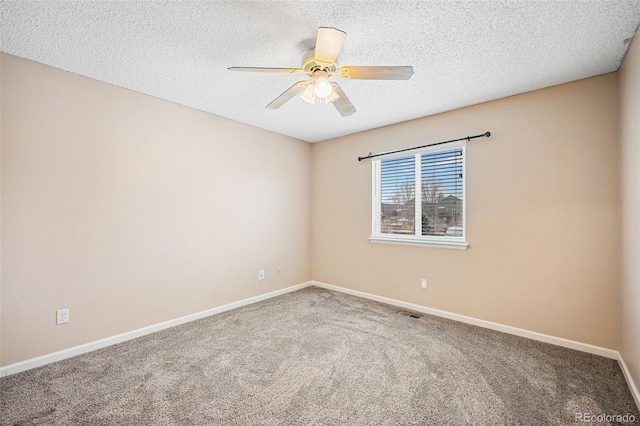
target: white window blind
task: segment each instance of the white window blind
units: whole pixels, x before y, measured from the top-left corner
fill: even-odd
[[[465,246],[465,187],[464,183],[465,149],[463,144],[456,147],[394,157],[373,161],[373,201],[372,240],[382,242],[399,242],[403,243]]]
[[[380,185],[382,202],[379,207],[381,216],[381,233],[415,235],[415,214],[413,201],[415,197],[415,156],[411,155],[381,161]]]

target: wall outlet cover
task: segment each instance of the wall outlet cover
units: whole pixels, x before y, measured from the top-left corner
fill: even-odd
[[[69,322],[69,310],[68,308],[66,309],[61,309],[56,311],[56,323],[57,325],[64,324]]]

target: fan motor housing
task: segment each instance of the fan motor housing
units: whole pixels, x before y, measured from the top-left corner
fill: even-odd
[[[335,63],[327,63],[316,61],[314,57],[315,53],[315,50],[311,50],[303,56],[302,63],[302,67],[305,73],[309,75],[313,75],[313,73],[317,71],[332,72],[336,71],[337,67]]]

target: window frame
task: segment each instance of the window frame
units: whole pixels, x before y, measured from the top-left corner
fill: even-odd
[[[466,164],[467,159],[466,148],[466,140],[449,144],[445,147],[439,146],[423,148],[411,154],[405,153],[389,155],[372,161],[372,186],[371,233],[369,240],[374,243],[396,244],[456,249],[465,250],[468,246],[467,237],[467,207],[466,203],[467,195]],[[462,149],[462,182],[463,190],[462,209],[462,236],[458,237],[450,236],[428,236],[416,235],[384,234],[380,232],[381,220],[381,161],[387,159],[414,155],[417,159],[424,153],[453,150],[458,148]],[[414,224],[418,224],[418,218],[422,218],[422,208],[421,191],[414,191],[420,202],[415,202]],[[414,160],[415,166],[414,174],[417,190],[422,183],[421,174],[422,168],[420,162]]]

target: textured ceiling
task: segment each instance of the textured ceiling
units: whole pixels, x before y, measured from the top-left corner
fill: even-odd
[[[1,2],[1,50],[7,53],[310,142],[319,141],[617,70],[640,20],[640,0],[610,1],[331,1],[264,1],[117,2],[107,1],[57,2]],[[304,53],[314,47],[316,30],[319,26],[335,27],[348,33],[338,60],[339,65],[413,65],[415,74],[409,81],[347,81],[335,76],[359,112],[343,119],[332,106],[309,104],[296,97],[278,110],[267,110],[264,106],[302,77],[298,75],[228,72],[230,66],[298,67]]]

